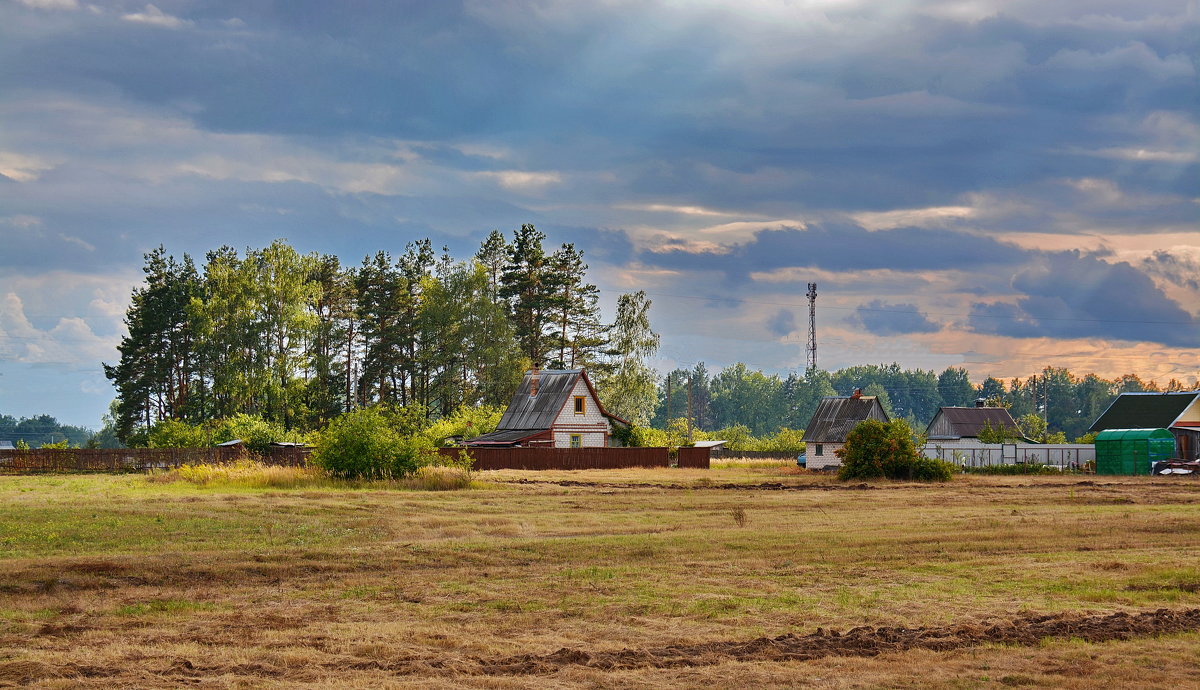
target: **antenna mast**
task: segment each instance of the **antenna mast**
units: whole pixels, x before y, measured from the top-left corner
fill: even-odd
[[[807,370],[811,371],[816,369],[816,352],[817,348],[816,341],[815,318],[816,311],[815,307],[817,294],[816,283],[808,283],[808,289],[807,296],[809,303],[809,318],[808,343],[806,348],[807,358]]]

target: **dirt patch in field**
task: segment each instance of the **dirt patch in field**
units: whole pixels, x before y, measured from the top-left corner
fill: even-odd
[[[485,675],[516,675],[549,674],[571,666],[581,666],[606,670],[703,666],[732,661],[801,661],[833,656],[876,656],[880,654],[918,649],[945,651],[991,643],[1034,647],[1046,638],[1085,640],[1092,643],[1190,631],[1200,629],[1200,609],[1179,610],[1160,609],[1133,614],[1123,613],[1100,616],[1062,614],[1020,617],[997,623],[963,624],[945,627],[858,627],[843,633],[819,629],[807,635],[788,634],[773,638],[764,637],[742,642],[721,642],[642,649],[625,649],[617,651],[590,651],[564,648],[547,655],[528,654],[491,660],[477,660],[478,667],[472,672]],[[437,662],[423,664],[409,672],[422,672]]]

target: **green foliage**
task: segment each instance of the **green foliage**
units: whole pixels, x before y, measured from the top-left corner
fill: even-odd
[[[196,448],[209,446],[209,431],[202,426],[189,424],[183,421],[170,419],[157,422],[149,431],[147,446],[154,448]]]
[[[981,443],[990,444],[999,444],[1017,442],[1020,438],[1020,431],[1021,430],[1001,424],[993,427],[990,420],[985,422],[984,426],[980,430],[978,434],[978,438]]]
[[[41,444],[41,449],[52,449],[63,450],[71,448],[70,442],[64,439],[64,440],[57,442],[49,442]]]
[[[1098,432],[1093,431],[1078,437],[1074,441],[1074,443],[1079,444],[1094,444],[1097,436]]]
[[[666,447],[670,445],[667,432],[662,430],[649,427],[632,424],[628,426],[613,425],[610,434],[626,447]]]
[[[616,320],[609,330],[610,348],[608,352],[610,360],[602,370],[596,383],[599,395],[610,412],[635,424],[644,425],[648,424],[657,400],[656,377],[645,360],[657,352],[660,340],[659,335],[651,330],[648,312],[651,304],[644,291],[618,296]]]
[[[247,449],[255,453],[266,453],[272,442],[304,442],[304,437],[299,431],[288,431],[282,424],[266,420],[256,415],[239,414],[217,421],[212,427],[211,437],[213,445],[238,439],[242,440]]]
[[[314,462],[335,477],[346,479],[392,479],[413,475],[420,467],[436,463],[437,456],[433,446],[424,435],[417,433],[407,435],[402,432],[409,430],[404,412],[380,407],[369,407],[349,412],[332,421],[321,434],[313,458]]]
[[[423,433],[436,448],[445,445],[449,439],[456,436],[468,440],[480,435],[494,431],[503,415],[504,409],[498,406],[484,406],[475,407],[462,406],[451,415],[440,419],[429,426]]]
[[[29,444],[23,439],[18,439],[16,442],[14,447],[18,450],[29,450],[30,448]]]
[[[843,462],[838,477],[843,480],[884,478],[904,480],[933,481],[949,481],[952,477],[953,467],[948,463],[919,456],[913,441],[911,428],[903,419],[896,419],[884,424],[872,418],[858,424],[847,436],[845,446],[836,452]]]
[[[1062,474],[1058,470],[1039,463],[1027,463],[1023,464],[1006,464],[974,467],[965,465],[961,468],[963,472],[971,474],[994,475],[1035,475]]]

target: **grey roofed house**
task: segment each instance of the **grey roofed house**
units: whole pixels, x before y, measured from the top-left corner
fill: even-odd
[[[848,433],[859,423],[868,419],[875,419],[884,423],[891,421],[876,396],[863,396],[857,394],[850,396],[829,396],[822,399],[805,430],[803,440],[807,442],[839,443],[844,442]]]
[[[844,444],[848,433],[858,424],[868,419],[873,419],[886,423],[890,420],[876,396],[861,396],[861,390],[856,390],[852,396],[832,396],[823,398],[806,427],[803,439],[806,445],[806,466],[811,469],[823,469],[837,466],[841,459],[835,454]]]
[[[0,440],[0,450],[15,450],[15,447],[11,441],[7,440]]]
[[[536,368],[526,373],[504,413],[495,431],[464,441],[462,445],[482,447],[511,447],[521,445],[536,445],[562,447],[571,447],[577,442],[579,447],[593,447],[609,445],[610,425],[629,426],[627,421],[609,413],[604,409],[584,369],[557,370],[540,370]]]
[[[1011,430],[1018,436],[1022,436],[1020,429],[1007,408],[999,407],[987,407],[978,405],[974,407],[941,407],[927,426],[927,430],[930,440],[944,440],[968,438],[977,438],[981,430],[990,425],[994,429],[1004,428]]]

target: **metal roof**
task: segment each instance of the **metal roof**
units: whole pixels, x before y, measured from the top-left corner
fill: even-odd
[[[823,397],[806,428],[803,440],[807,442],[828,442],[833,443],[844,442],[847,434],[859,423],[869,418],[873,418],[883,422],[891,421],[876,396],[842,396]]]
[[[575,386],[582,370],[545,370],[539,372],[539,384],[537,396],[531,394],[531,371],[526,373],[500,421],[497,430],[542,430],[551,428]]]
[[[543,433],[546,429],[513,429],[511,430],[498,430],[461,442],[464,446],[489,445],[511,445],[531,437]]]
[[[1113,429],[1169,428],[1200,395],[1200,391],[1168,393],[1123,393],[1117,397],[1109,407],[1090,427],[1088,431],[1101,431]]]
[[[543,430],[550,429],[569,398],[578,380],[582,378],[598,405],[599,409],[604,416],[624,425],[628,422],[606,411],[600,401],[584,369],[566,370],[539,370],[539,380],[538,395],[531,396],[532,372],[527,372],[500,420],[497,430]]]
[[[1020,433],[1020,429],[1007,408],[1000,407],[940,407],[939,412],[945,419],[956,437],[977,437],[980,432],[987,424],[996,429],[1003,427],[1014,430]],[[927,427],[931,430],[937,418],[937,414]]]

